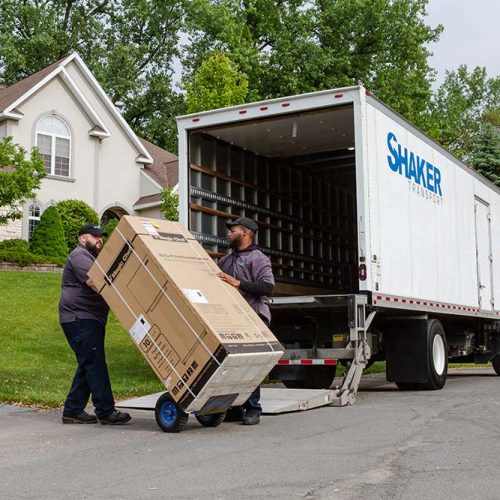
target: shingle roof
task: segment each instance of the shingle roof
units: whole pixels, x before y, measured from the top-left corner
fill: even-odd
[[[134,204],[134,208],[135,207],[146,204],[160,202],[161,200],[161,193],[151,195],[140,197]]]
[[[60,65],[68,56],[67,56],[27,77],[7,87],[1,88],[0,86],[0,112],[2,112],[42,80]]]
[[[144,139],[140,138],[141,141],[153,159],[153,163],[144,167],[144,171],[164,188],[173,188],[178,182],[179,177],[178,172],[178,157],[172,153],[159,147]]]

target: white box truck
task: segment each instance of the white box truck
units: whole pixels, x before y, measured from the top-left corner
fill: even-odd
[[[362,369],[373,360],[386,360],[387,380],[395,382],[400,389],[441,389],[445,383],[449,358],[470,362],[493,362],[494,370],[500,374],[499,311],[500,295],[500,231],[494,229],[500,223],[500,190],[460,161],[362,87],[358,86],[251,103],[178,118],[180,219],[215,258],[227,252],[225,221],[243,215],[258,221],[257,243],[271,258],[278,286],[271,302],[273,317],[272,329],[287,350],[272,374],[288,387],[318,388],[332,385],[337,360],[350,368],[338,393],[340,405],[352,402]]]

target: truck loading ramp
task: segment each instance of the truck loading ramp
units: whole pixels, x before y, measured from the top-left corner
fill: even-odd
[[[333,402],[335,395],[335,391],[331,390],[317,389],[295,389],[273,388],[266,387],[261,389],[261,403],[264,414],[277,414],[309,410],[315,408],[328,405]],[[154,411],[157,400],[163,393],[162,392],[117,402],[116,406],[124,409],[147,410]]]

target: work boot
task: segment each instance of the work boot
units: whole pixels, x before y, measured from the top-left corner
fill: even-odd
[[[250,413],[251,414],[245,414],[245,415],[242,420],[242,425],[256,425],[260,423],[260,417],[258,414],[254,414]]]
[[[63,412],[62,421],[65,424],[95,424],[98,420],[96,416],[89,414],[84,410],[77,415],[65,415]]]
[[[131,417],[129,413],[123,412],[119,412],[121,411],[115,409],[113,412],[105,417],[99,417],[99,422],[104,425],[119,425],[124,424],[130,421]]]

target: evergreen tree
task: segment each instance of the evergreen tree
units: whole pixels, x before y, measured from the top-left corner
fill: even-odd
[[[30,251],[34,254],[52,257],[60,257],[65,258],[68,254],[68,247],[65,240],[62,221],[58,211],[53,205],[44,211],[38,224],[34,232],[30,246]]]

